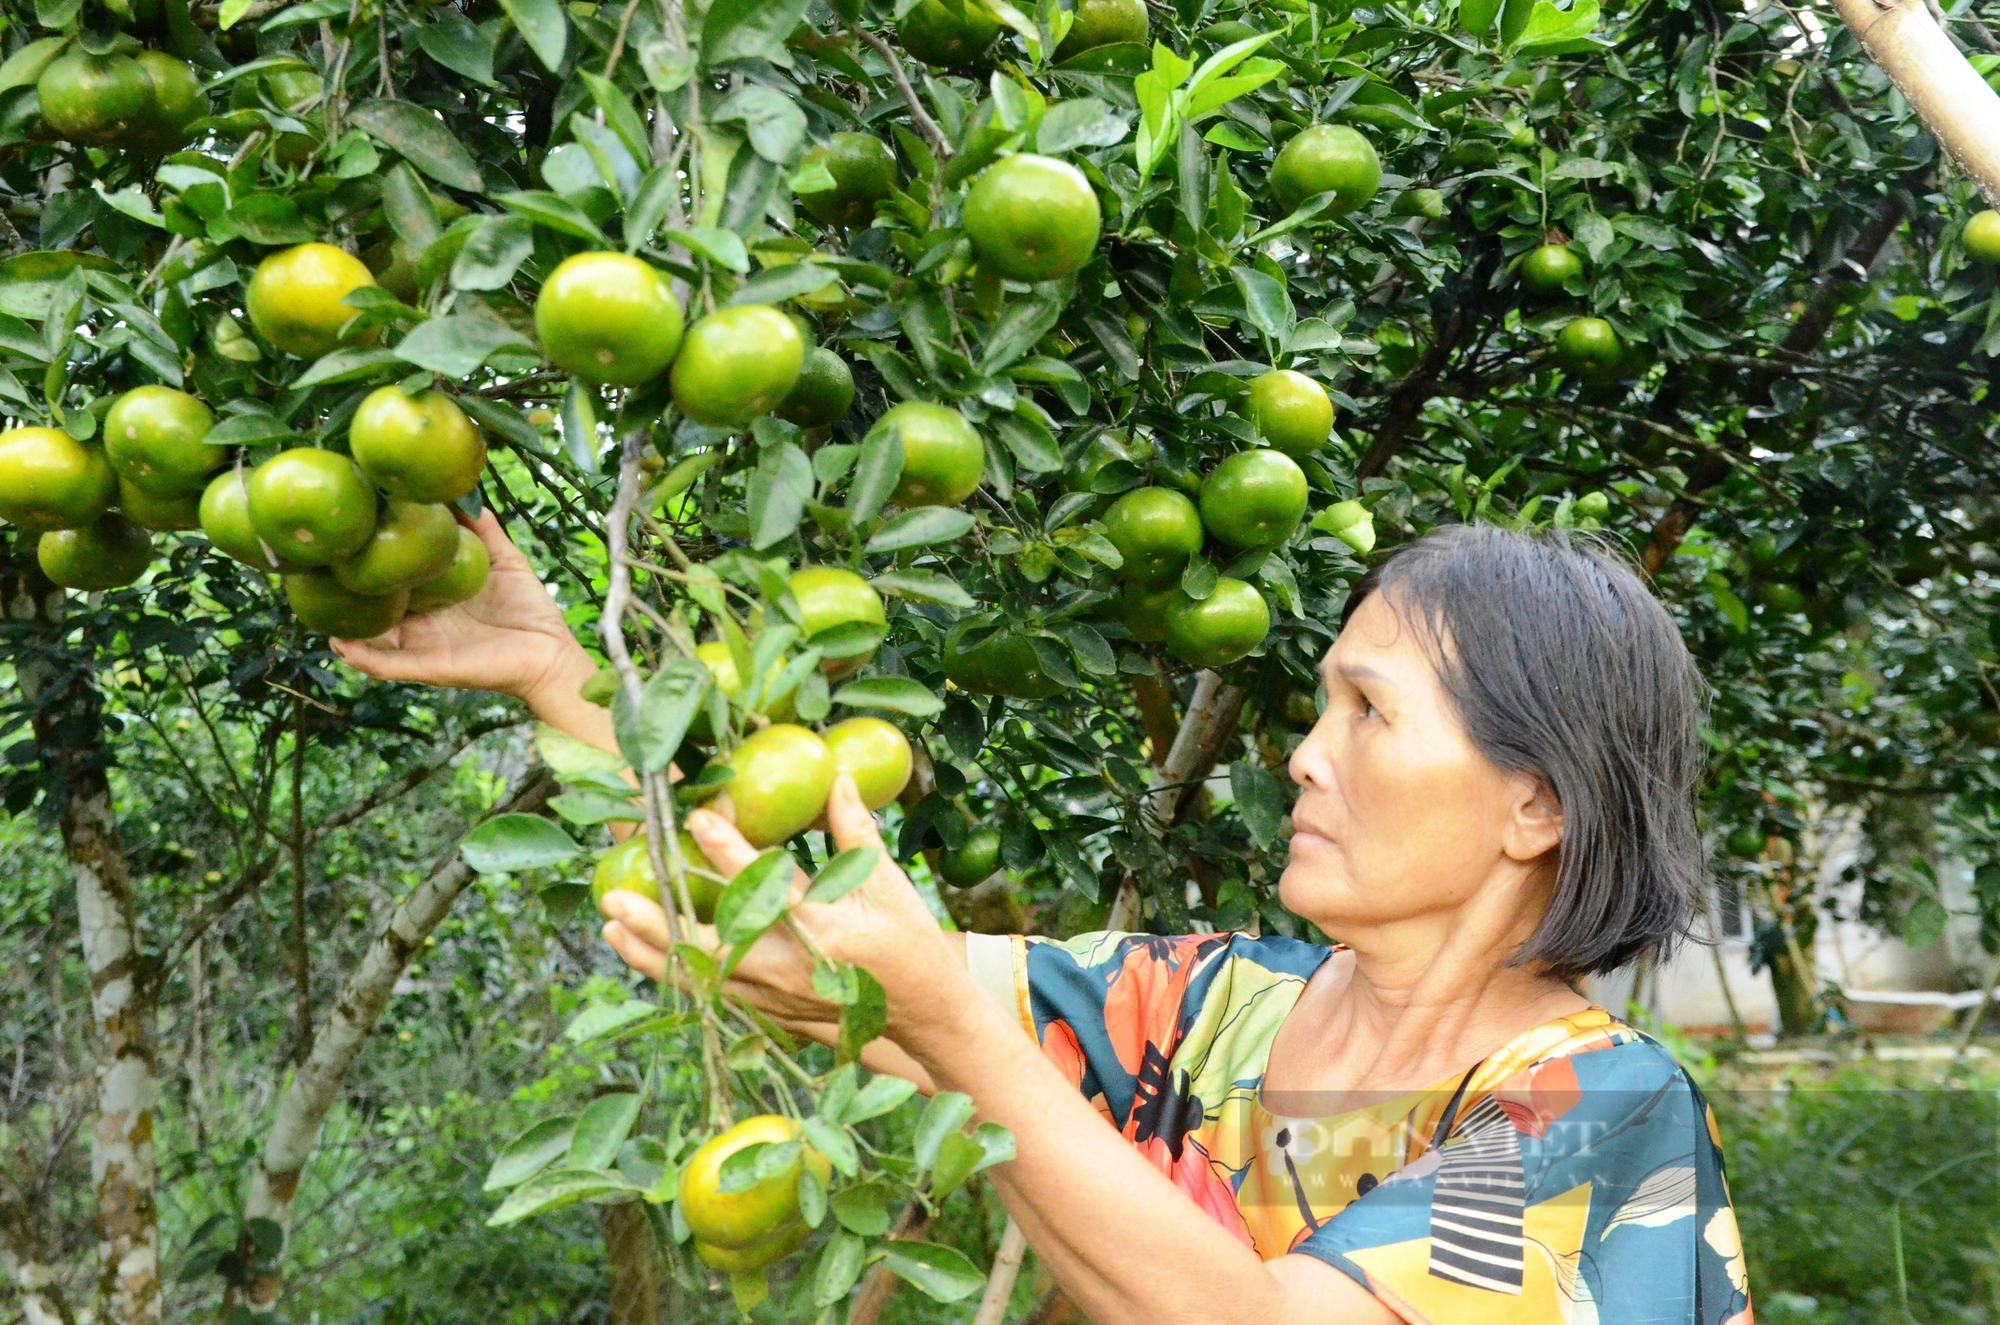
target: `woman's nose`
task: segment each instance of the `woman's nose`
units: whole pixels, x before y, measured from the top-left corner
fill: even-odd
[[[1326,719],[1322,718],[1309,731],[1287,761],[1290,778],[1302,789],[1329,789],[1332,783],[1331,736],[1327,729]]]

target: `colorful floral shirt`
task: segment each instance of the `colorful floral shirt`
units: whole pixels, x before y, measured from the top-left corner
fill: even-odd
[[[1588,1325],[1635,1322],[1751,1325],[1746,1271],[1711,1110],[1683,1069],[1654,1041],[1595,1006],[1527,1031],[1464,1075],[1392,1097],[1287,1098],[1261,1090],[1274,1035],[1331,949],[1292,940],[1226,933],[1167,937],[1095,932],[1064,941],[975,935],[969,959],[988,990],[1007,999],[1050,1058],[1121,1132],[1223,1227],[1267,1259],[1293,1252],[1313,1256],[1350,1275],[1406,1321],[1439,1325]]]

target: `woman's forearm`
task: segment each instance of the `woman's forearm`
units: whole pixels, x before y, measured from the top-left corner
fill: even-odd
[[[580,693],[582,686],[597,673],[597,665],[579,645],[563,653],[531,690],[521,696],[536,718],[554,728],[595,747],[617,753],[617,743],[608,709],[585,700]]]
[[[907,1046],[939,1087],[970,1094],[983,1117],[1012,1130],[1018,1158],[989,1173],[1004,1202],[1067,1295],[1097,1325],[1169,1325],[1176,1321],[1286,1325],[1313,1320],[1366,1322],[1381,1319],[1381,1308],[1350,1280],[1329,1268],[1324,1278],[1345,1283],[1351,1295],[1329,1282],[1319,1300],[1302,1307],[1287,1284],[1294,1276],[1279,1275],[1210,1218],[1103,1119],[1005,1013],[974,992],[952,999],[962,1005],[955,1016],[909,1036]]]

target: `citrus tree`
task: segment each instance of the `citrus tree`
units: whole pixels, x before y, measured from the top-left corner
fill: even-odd
[[[496,1223],[598,1201],[687,1280],[728,1281],[742,1310],[803,1320],[836,1310],[874,1263],[943,1302],[979,1291],[981,1270],[912,1230],[1012,1142],[940,1095],[894,1148],[879,1125],[912,1091],[858,1064],[884,1017],[867,971],[825,961],[815,978],[845,1009],[832,1050],[803,1047],[717,993],[733,959],[785,915],[795,863],[833,900],[867,877],[873,852],[828,853],[813,831],[839,771],[890,817],[892,845],[962,928],[1306,928],[1276,903],[1287,753],[1316,715],[1315,669],[1369,560],[1438,523],[1475,518],[1607,535],[1653,572],[1717,687],[1711,820],[1755,911],[1790,1027],[1814,1018],[1812,825],[1913,794],[1951,802],[1953,842],[1986,861],[1995,835],[1990,409],[1996,226],[1845,30],[1780,6],[1727,15],[1708,3],[1310,4],[751,0],[422,4],[371,0],[49,0],[8,8],[0,77],[0,394],[17,425],[0,437],[16,723],[31,723],[6,799],[60,819],[95,996],[104,1319],[161,1318],[151,1127],[162,971],[269,878],[293,880],[299,1052],[234,1221],[201,1232],[191,1271],[217,1277],[231,1313],[283,1311],[286,1228],[321,1126],[413,951],[479,875],[517,875],[559,917],[620,886],[718,929],[721,957],[683,946],[664,990],[591,1004],[569,1036],[616,1049],[618,1087],[492,1145]],[[314,1008],[309,847],[399,796],[514,712],[504,705],[365,683],[331,666],[324,639],[411,630],[529,572],[545,579],[606,666],[584,694],[610,711],[615,753],[543,729],[536,764],[341,957],[339,997]],[[151,951],[111,799],[109,693],[130,711],[186,711],[247,770],[215,799],[216,866],[166,898]],[[302,769],[361,747],[384,754],[396,775],[348,809],[305,823]],[[1953,903],[1908,862],[1869,875],[1870,912],[1920,938]],[[764,857],[724,882],[676,824],[698,802],[723,805]],[[467,523],[490,509],[533,565],[501,567]],[[1989,950],[2000,888],[1978,875]],[[60,1319],[59,1274],[31,1280]]]

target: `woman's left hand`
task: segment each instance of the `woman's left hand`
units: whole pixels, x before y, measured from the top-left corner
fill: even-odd
[[[833,903],[801,903],[809,878],[796,872],[791,917],[826,958],[861,965],[883,986],[889,1008],[889,1037],[900,1042],[919,1037],[960,1003],[951,994],[955,981],[976,993],[963,959],[883,843],[873,816],[861,801],[851,775],[837,778],[827,805],[827,819],[838,850],[872,846],[880,852],[874,870],[863,886]],[[795,1033],[830,1043],[841,1009],[814,989],[811,977],[816,958],[782,922],[761,935],[733,972],[726,991]],[[629,892],[613,892],[605,898],[604,937],[630,966],[655,979],[664,978],[669,941],[666,915],[659,905]],[[732,878],[760,855],[726,819],[711,811],[696,810],[686,825],[718,872]],[[710,954],[722,947],[712,926],[696,925],[691,940]]]

